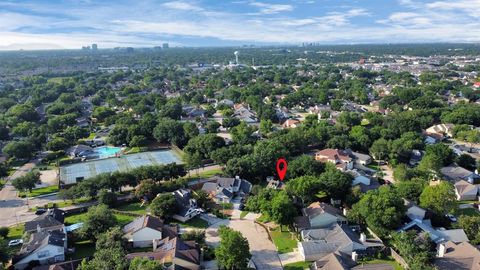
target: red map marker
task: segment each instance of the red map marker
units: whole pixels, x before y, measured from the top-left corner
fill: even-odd
[[[279,158],[276,165],[277,172],[281,181],[283,181],[284,178],[286,174],[287,170],[287,161],[283,158]]]

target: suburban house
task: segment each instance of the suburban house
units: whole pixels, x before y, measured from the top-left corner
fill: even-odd
[[[196,107],[188,105],[182,107],[183,115],[184,113],[185,117],[182,116],[182,119],[194,119],[198,117],[202,118],[206,117],[205,116],[206,111],[202,108],[200,107]]]
[[[457,244],[451,241],[446,241],[448,242],[443,243],[438,246],[437,256],[434,261],[434,265],[437,269],[442,270],[449,270],[453,269],[458,270],[476,270],[480,269],[480,251],[474,246],[467,242],[463,242]]]
[[[354,162],[353,160],[346,151],[335,149],[325,149],[315,153],[315,160],[323,162],[330,162],[334,164],[339,169],[343,171],[348,170],[352,170],[353,168]]]
[[[356,164],[365,165],[363,166],[370,164],[372,160],[370,156],[366,154],[361,153],[352,151],[351,149],[346,149],[345,152],[348,155],[352,158],[353,158],[355,164]]]
[[[451,241],[455,243],[467,242],[469,240],[463,229],[455,229],[447,230],[443,228],[434,228],[431,223],[431,220],[426,218],[427,214],[426,210],[416,205],[410,201],[404,200],[407,207],[407,211],[406,215],[411,221],[403,225],[397,232],[400,232],[413,230],[420,234],[427,234],[433,242],[437,244],[442,243],[447,241]]]
[[[244,197],[250,193],[252,186],[250,182],[246,180],[240,179],[237,175],[235,178],[231,178],[219,177],[212,178],[212,182],[207,182],[202,186],[202,190],[208,193],[215,202],[220,203],[230,203],[235,196]]]
[[[178,207],[177,213],[172,217],[182,222],[185,222],[198,215],[204,211],[197,207],[197,203],[195,199],[194,199],[192,195],[191,190],[185,189],[180,189],[173,192],[173,194],[177,203],[177,209]]]
[[[28,267],[31,262],[37,262],[41,265],[46,265],[64,261],[65,259],[65,251],[67,248],[67,237],[64,231],[60,230],[50,231],[40,231],[40,230],[31,234],[28,242],[24,244],[19,252],[12,259],[12,264],[16,270],[22,270]]]
[[[347,224],[347,219],[342,215],[342,211],[328,204],[321,202],[316,202],[311,204],[306,208],[302,209],[302,216],[295,218],[295,226],[298,232],[300,232],[305,229],[328,228],[336,224]]]
[[[126,255],[126,258],[131,260],[137,257],[159,261],[161,264],[170,265],[164,269],[172,270],[177,269],[185,269],[196,270],[200,269],[200,251],[198,245],[193,241],[183,241],[177,237],[168,237],[161,240],[154,241],[153,251],[149,252],[130,253]]]
[[[300,121],[296,119],[287,119],[282,125],[283,128],[295,128],[299,126],[300,125]]]
[[[454,125],[452,124],[437,124],[439,125],[434,125],[430,127],[425,130],[425,134],[434,138],[443,140],[447,137],[453,137],[452,130],[453,132]]]
[[[440,171],[445,177],[448,180],[452,182],[461,181],[459,180],[464,180],[472,184],[476,183],[475,182],[480,180],[480,175],[477,174],[461,167],[453,164],[452,165],[441,168]]]
[[[276,189],[283,189],[284,187],[284,186],[283,182],[279,180],[275,180],[274,177],[267,177],[267,187],[265,188]]]
[[[56,208],[54,209],[48,209],[46,212],[32,220],[25,223],[25,233],[31,233],[39,231],[49,231],[64,230],[64,211]]]
[[[176,227],[172,227],[164,224],[162,220],[156,217],[148,215],[145,215],[137,218],[125,226],[123,228],[124,236],[128,241],[135,248],[152,247],[155,240],[162,239],[167,236],[176,236],[177,231]]]
[[[240,120],[245,122],[248,124],[254,124],[258,123],[258,120],[255,112],[251,110],[243,104],[235,104],[234,107],[234,112],[233,116]]]
[[[454,184],[456,197],[457,197],[457,200],[479,200],[480,185],[478,185],[472,184],[464,180],[460,180]]]
[[[371,255],[375,254],[380,250],[384,248],[384,246],[381,240],[371,239],[367,240],[366,235],[362,233],[360,235],[354,232],[351,228],[346,225],[341,225],[335,224],[333,227],[320,229],[308,229],[301,232],[302,241],[298,243],[298,249],[302,257],[306,261],[312,261],[320,259],[330,253],[337,252],[351,256],[354,252],[361,255]]]

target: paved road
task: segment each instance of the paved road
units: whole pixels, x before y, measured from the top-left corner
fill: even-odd
[[[242,233],[243,236],[247,238],[250,246],[250,250],[252,254],[252,260],[258,269],[273,270],[282,270],[282,265],[275,246],[268,238],[268,234],[264,228],[250,220],[241,220],[237,219],[231,220],[220,220],[206,229],[206,243],[214,247],[218,246],[220,240],[218,234],[218,229],[222,224]]]

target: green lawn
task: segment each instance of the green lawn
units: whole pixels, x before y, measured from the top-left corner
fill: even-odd
[[[89,140],[93,140],[95,138],[96,134],[95,132],[91,132],[87,138],[85,139]]]
[[[397,263],[393,258],[389,258],[391,259],[377,259],[362,261],[364,260],[359,260],[358,264],[388,264],[393,266],[394,268],[394,270],[403,270],[402,266]]]
[[[223,173],[222,169],[214,169],[206,171],[201,171],[201,169],[200,169],[198,174],[197,175],[196,170],[192,171],[190,177],[186,176],[190,180],[196,180],[200,178],[207,178],[212,177],[216,175],[220,175]]]
[[[51,186],[34,189],[33,188],[32,192],[20,192],[19,196],[23,198],[24,197],[26,196],[31,197],[35,197],[39,196],[53,193],[58,192],[59,188],[55,185],[56,186]]]
[[[250,212],[248,211],[242,211],[240,215],[240,218],[242,219]]]
[[[69,224],[73,224],[83,222],[85,221],[86,215],[87,214],[86,212],[84,213],[78,214],[66,217],[65,219],[65,223]],[[120,226],[123,226],[129,223],[135,219],[137,217],[127,215],[119,214],[114,214],[115,218],[116,216],[117,221]]]
[[[204,229],[208,227],[208,222],[204,220],[199,217],[193,217],[195,218],[191,219],[185,223],[178,223],[182,226],[191,228]]]
[[[480,216],[480,211],[474,208],[466,208],[464,209],[456,209],[455,212],[455,216],[459,217],[459,216],[463,215],[470,216]]]
[[[22,238],[22,237],[24,233],[24,225],[22,224],[19,225],[11,227],[9,227],[9,232],[7,236],[7,240],[10,241],[10,240]]]
[[[284,265],[284,270],[300,270],[309,269],[309,268],[312,263],[313,262],[295,262],[297,263],[292,263]]]
[[[95,244],[89,240],[85,240],[87,241],[83,241],[75,242],[74,247],[75,247],[75,251],[72,256],[72,259],[77,260],[75,259],[80,259],[92,256],[94,254],[95,250]]]
[[[294,234],[293,234],[288,231],[280,231],[280,226],[270,231],[271,236],[273,241],[276,246],[278,251],[280,254],[285,253],[292,252],[294,248],[298,247],[297,246],[297,240]]]
[[[119,206],[115,208],[115,209],[119,211],[126,212],[134,213],[143,215],[146,214],[147,210],[147,205],[141,206],[141,203],[139,202],[133,202],[135,203],[131,203]]]

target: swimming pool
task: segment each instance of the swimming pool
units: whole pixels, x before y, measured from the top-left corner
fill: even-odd
[[[112,157],[114,156],[121,151],[121,148],[119,147],[104,146],[102,147],[94,148],[94,152],[93,156],[98,156],[98,158],[103,158]]]

